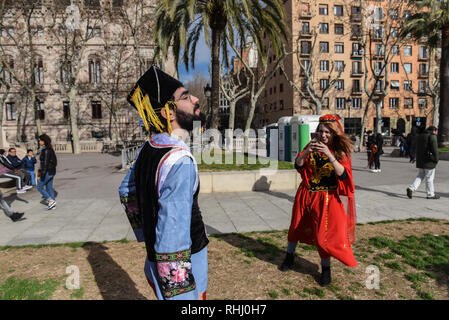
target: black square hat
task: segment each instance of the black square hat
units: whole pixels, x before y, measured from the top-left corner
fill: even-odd
[[[147,130],[149,130],[148,124],[154,127],[160,131],[165,127],[156,113],[158,111],[162,108],[171,100],[175,91],[184,85],[180,81],[172,77],[153,65],[144,73],[128,95],[127,100],[139,113]]]

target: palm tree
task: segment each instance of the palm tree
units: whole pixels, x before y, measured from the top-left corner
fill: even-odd
[[[155,42],[159,44],[157,51],[167,58],[170,48],[173,52],[176,68],[182,51],[182,61],[188,71],[189,65],[194,69],[196,47],[202,32],[206,42],[211,49],[212,81],[212,91],[211,98],[212,104],[211,127],[218,128],[219,81],[220,73],[220,53],[225,66],[229,66],[228,48],[227,41],[233,42],[238,41],[244,43],[247,36],[251,36],[257,47],[261,62],[265,65],[267,60],[266,53],[268,49],[264,40],[266,36],[271,43],[273,52],[279,57],[284,49],[284,41],[288,39],[283,0],[161,0],[156,10],[156,22],[154,30]]]
[[[403,29],[401,33],[404,38],[407,34],[411,34],[414,39],[426,39],[429,46],[435,48],[441,47],[440,72],[440,94],[439,117],[439,128],[438,139],[440,147],[449,147],[449,0],[423,0],[425,1],[415,2],[416,13],[407,18]]]

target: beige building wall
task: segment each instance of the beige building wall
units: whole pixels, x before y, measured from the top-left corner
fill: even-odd
[[[329,53],[320,53],[316,49],[309,55],[305,54],[291,55],[285,59],[284,64],[286,76],[299,87],[304,78],[301,72],[299,61],[308,60],[317,61],[317,67],[313,73],[313,81],[315,90],[320,94],[320,80],[329,78],[329,72],[320,72],[319,60],[329,61],[329,70],[335,61],[343,61],[345,67],[339,78],[344,81],[344,89],[338,90],[333,87],[327,95],[330,107],[322,109],[321,114],[336,113],[345,119],[347,125],[356,120],[349,120],[363,117],[363,110],[368,98],[364,90],[365,80],[369,89],[372,85],[373,74],[369,67],[366,71],[363,55],[353,54],[353,43],[366,43],[364,50],[368,53],[367,58],[368,66],[370,58],[369,51],[374,55],[376,41],[369,42],[367,37],[363,36],[368,29],[366,26],[374,23],[389,28],[400,22],[408,7],[392,8],[390,1],[341,1],[319,0],[306,1],[288,0],[285,4],[287,19],[290,30],[290,39],[287,49],[289,53],[301,48],[300,41],[307,41],[316,42],[316,47],[322,42],[327,42],[329,46]],[[428,63],[430,59],[419,57],[419,47],[426,44],[409,41],[401,45],[398,55],[393,56],[387,65],[388,75],[389,87],[392,81],[399,81],[399,89],[389,89],[383,103],[382,117],[389,118],[389,126],[385,118],[385,127],[389,134],[399,126],[408,133],[418,118],[426,118],[426,127],[432,123],[432,113],[433,107],[431,98],[418,93],[419,81],[432,80],[432,72],[428,75],[419,73],[419,64]],[[258,127],[277,122],[280,117],[307,114],[314,114],[313,110],[308,107],[309,103],[287,81],[285,77],[278,72],[268,84],[259,102]],[[366,123],[366,129],[374,129],[375,109],[371,102]],[[377,7],[384,7],[384,19],[374,19],[366,13]],[[359,40],[353,36],[352,29],[353,25],[360,25],[362,32],[362,36]],[[360,60],[362,66],[363,74],[354,74],[352,63]],[[352,104],[349,108],[347,101],[343,108],[338,108],[336,98],[349,99]],[[389,9],[398,9],[399,16],[397,20],[389,19]],[[390,98],[399,98],[398,108],[390,108]],[[412,70],[411,74],[405,74],[403,64],[412,63]],[[328,33],[320,33],[319,28],[320,23],[328,24]],[[412,81],[412,91],[404,90],[404,84],[405,80]],[[411,46],[412,56],[404,55],[404,45]],[[361,90],[353,91],[353,80],[359,80]],[[399,67],[398,72],[393,74],[390,70],[392,63],[397,63]],[[335,6],[342,6],[342,15],[338,16],[334,14]],[[345,50],[341,53],[335,51],[335,44],[342,44]],[[309,23],[310,34],[304,33],[302,23]],[[420,107],[418,103],[419,99],[426,99],[427,107]],[[360,6],[362,10],[360,16],[354,13],[354,6]],[[360,97],[361,101],[361,108],[351,102]],[[343,34],[336,34],[336,25],[343,28]],[[338,74],[335,70],[330,74],[330,79],[336,79]],[[411,101],[405,99],[413,99],[413,105],[406,108],[405,103]],[[320,12],[320,7],[327,7],[327,15],[322,14],[324,9]],[[378,61],[382,61],[382,56],[376,56]],[[434,65],[427,66],[432,70]],[[268,60],[274,61],[275,56]],[[314,31],[318,33],[315,38]],[[354,131],[348,127],[349,132]]]

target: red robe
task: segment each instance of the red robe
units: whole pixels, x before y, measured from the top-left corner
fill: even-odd
[[[300,242],[316,246],[322,258],[333,257],[350,267],[356,267],[357,263],[353,254],[351,245],[354,241],[355,222],[354,186],[352,172],[351,159],[345,155],[339,162],[345,169],[347,177],[343,179],[336,177],[334,169],[327,156],[317,152],[308,155],[302,167],[298,168],[302,181],[297,191],[292,212],[292,218],[288,235],[288,242]]]

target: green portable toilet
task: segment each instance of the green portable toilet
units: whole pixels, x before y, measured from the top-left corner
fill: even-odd
[[[301,118],[299,122],[299,130],[298,128],[299,134],[299,145],[298,152],[301,152],[304,148],[309,142],[310,140],[310,127],[308,122],[305,118]]]

